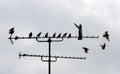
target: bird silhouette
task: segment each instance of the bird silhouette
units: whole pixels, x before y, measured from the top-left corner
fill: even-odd
[[[54,33],[52,37],[56,37],[56,33]]]
[[[20,38],[17,36],[15,36],[15,40],[18,40]]]
[[[109,38],[109,36],[108,31],[104,31],[106,32],[103,34],[103,38],[104,37],[109,41],[110,41]]]
[[[105,50],[106,46],[105,42],[102,46],[100,43],[101,48],[104,50]]]
[[[41,33],[41,32],[37,34],[37,37],[40,37]]]
[[[71,32],[68,36],[68,39],[71,38]]]
[[[85,47],[82,47],[83,50],[84,48],[84,52],[87,53],[88,53],[88,51],[89,49]]]
[[[29,34],[29,37],[30,39],[33,35],[31,31]]]
[[[11,34],[11,36],[14,32],[14,27],[9,30],[9,34]]]
[[[66,37],[67,33],[64,33],[62,37]]]
[[[48,33],[46,33],[45,35],[46,39],[48,37]]]
[[[21,57],[21,51],[19,54],[19,60]]]
[[[61,37],[61,33],[56,37],[59,38]]]
[[[75,22],[74,24],[78,29],[78,40],[82,40],[82,36],[83,38],[82,33],[82,25],[80,24],[81,25],[77,25]]]

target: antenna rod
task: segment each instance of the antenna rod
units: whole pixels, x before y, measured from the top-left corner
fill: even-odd
[[[48,39],[49,47],[49,54],[48,67],[48,74],[51,74],[51,38]]]

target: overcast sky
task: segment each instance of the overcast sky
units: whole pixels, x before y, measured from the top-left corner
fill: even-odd
[[[66,39],[62,42],[58,43],[52,43],[52,55],[76,56],[80,56],[78,57],[84,56],[88,58],[85,60],[74,60],[62,59],[58,59],[57,62],[52,63],[52,74],[120,74],[120,49],[119,51],[120,45],[119,39],[120,37],[120,0],[0,0],[0,35],[0,69],[0,74],[47,74],[48,72],[48,66],[47,68],[48,63],[44,62],[42,62],[40,58],[34,58],[26,57],[19,59],[18,56],[19,52],[31,54],[43,54],[47,55],[48,53],[48,44],[46,43],[39,43],[34,40],[22,40],[14,41],[14,42],[13,46],[8,39],[9,35],[8,33],[10,28],[15,27],[15,32],[14,36],[18,35],[19,36],[28,36],[29,32],[33,32],[34,36],[40,32],[42,32],[42,36],[43,35],[47,32],[51,35],[55,32],[57,32],[57,34],[62,33],[69,32],[67,33],[72,33],[72,35],[77,35],[78,30],[77,29],[74,25],[73,23],[82,24],[83,28],[83,35],[99,35],[100,39],[84,39],[81,41],[76,40],[78,39]],[[110,35],[110,42],[103,38],[102,36],[105,31],[109,31]],[[82,48],[82,47],[86,47],[90,49],[89,53],[85,54]],[[100,44],[103,44],[105,41],[107,48],[104,50],[101,49]]]

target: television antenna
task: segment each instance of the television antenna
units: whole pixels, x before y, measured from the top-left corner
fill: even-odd
[[[41,61],[46,62],[48,62],[48,74],[51,74],[51,62],[56,62],[58,58],[69,59],[81,59],[85,60],[87,58],[85,57],[81,57],[67,56],[55,56],[51,55],[51,43],[56,42],[61,42],[65,39],[74,39],[72,38],[76,39],[81,40],[84,38],[99,38],[99,36],[83,36],[82,27],[81,23],[80,25],[78,25],[74,23],[75,27],[76,26],[78,30],[78,36],[73,36],[70,32],[69,34],[65,33],[64,34],[60,33],[59,33],[57,37],[55,32],[53,35],[54,36],[48,36],[48,33],[45,34],[45,36],[41,36],[41,33],[43,32],[38,33],[35,37],[32,36],[32,32],[30,32],[28,37],[24,37],[16,36],[13,37],[14,31],[15,33],[14,28],[11,28],[9,31],[10,36],[9,37],[8,39],[12,42],[10,43],[13,44],[13,40],[26,39],[34,39],[38,42],[44,43],[48,43],[48,48],[49,46],[48,51],[48,55],[43,55],[29,54],[21,53],[20,51],[19,56],[19,58],[24,57],[41,57]],[[47,56],[48,60],[44,59],[45,58],[46,58]],[[52,57],[53,59],[54,60],[51,59]]]

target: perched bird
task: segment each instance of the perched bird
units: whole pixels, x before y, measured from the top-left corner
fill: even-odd
[[[105,50],[106,45],[105,42],[102,46],[100,43],[101,48],[104,50]]]
[[[109,36],[108,31],[104,31],[106,32],[103,34],[103,38],[104,37],[109,41],[110,41],[109,38]]]
[[[18,40],[20,38],[17,36],[15,36],[15,40]]]
[[[68,39],[71,38],[71,32],[68,36]]]
[[[78,40],[82,40],[83,36],[82,31],[82,25],[80,24],[81,25],[77,25],[75,22],[74,24],[78,29]]]
[[[56,37],[56,33],[55,34],[54,32],[53,37]]]
[[[30,39],[33,35],[31,31],[29,34],[29,37]]]
[[[59,38],[61,37],[61,33],[56,37]]]
[[[11,34],[11,36],[14,32],[14,27],[9,30],[9,34]]]
[[[84,52],[87,53],[88,53],[88,51],[89,49],[85,47],[82,47],[83,50],[84,48]]]
[[[19,60],[21,57],[21,51],[19,54]]]
[[[66,37],[67,33],[64,33],[62,37]]]
[[[41,33],[41,32],[37,34],[37,37],[40,37]]]
[[[48,37],[48,33],[46,33],[45,35],[46,39]]]

